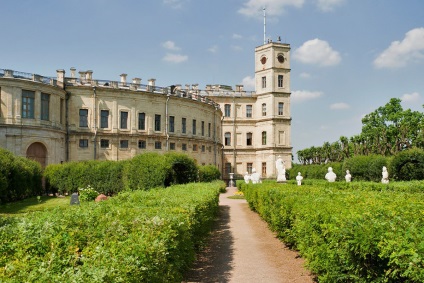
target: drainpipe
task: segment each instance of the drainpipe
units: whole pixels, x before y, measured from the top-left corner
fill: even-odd
[[[166,121],[165,126],[166,144],[166,151],[170,150],[169,149],[169,135],[168,130],[169,124],[168,107],[168,103],[170,98],[170,94],[168,94],[167,97],[165,107],[165,117]]]
[[[97,152],[97,114],[96,95],[96,86],[93,86],[93,98],[94,102],[93,103],[93,107],[94,127],[94,134],[93,145],[93,149],[94,153],[93,160],[96,160]]]
[[[235,100],[235,95],[233,95],[234,114],[233,123],[233,144],[234,142],[233,151],[233,173],[237,173],[235,172],[236,166],[236,114],[237,116]]]

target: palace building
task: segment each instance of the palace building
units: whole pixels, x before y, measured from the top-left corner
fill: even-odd
[[[173,151],[187,153],[201,165],[214,164],[221,170],[225,180],[232,171],[238,176],[255,169],[262,174],[262,179],[276,176],[275,163],[277,156],[282,156],[287,168],[291,167],[292,149],[290,141],[290,45],[278,42],[269,42],[255,49],[255,70],[256,92],[246,92],[240,84],[234,88],[223,85],[208,85],[202,91],[197,84],[181,86],[159,87],[154,79],[150,79],[147,84],[141,84],[141,78],[134,78],[128,83],[126,74],[121,74],[118,81],[93,79],[93,71],[81,71],[71,68],[69,76],[65,76],[65,70],[58,70],[55,78],[0,68],[0,146],[19,156],[35,159],[43,165],[72,161],[95,160],[124,160],[147,151],[164,152]]]

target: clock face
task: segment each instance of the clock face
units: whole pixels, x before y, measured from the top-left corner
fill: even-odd
[[[284,58],[283,54],[279,54],[277,57],[278,61],[281,63],[283,63],[285,59]]]
[[[260,60],[262,64],[265,64],[267,60],[267,58],[266,57],[262,57]]]

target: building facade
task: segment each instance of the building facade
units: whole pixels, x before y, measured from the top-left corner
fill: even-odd
[[[181,86],[159,87],[155,85],[155,79],[149,79],[147,85],[141,84],[140,77],[127,82],[127,74],[121,74],[119,81],[94,80],[92,71],[80,71],[77,76],[75,68],[71,68],[69,77],[64,70],[57,70],[57,77],[53,78],[10,70],[0,69],[0,145],[17,155],[37,160],[43,165],[72,161],[95,160],[124,160],[145,152],[152,151],[161,153],[171,151],[187,153],[202,165],[213,164],[222,170],[223,178],[227,179],[230,173],[240,176],[255,169],[265,178],[272,178],[276,176],[275,162],[278,156],[282,157],[287,168],[291,168],[292,150],[290,139],[291,134],[290,99],[290,45],[278,42],[269,42],[255,49],[255,92],[246,92],[240,84],[235,88],[223,85],[208,85],[201,91],[197,84]]]

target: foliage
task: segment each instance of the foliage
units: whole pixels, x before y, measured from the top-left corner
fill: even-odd
[[[94,201],[99,194],[96,190],[89,185],[85,188],[80,188],[78,189],[79,195],[79,199],[83,202]]]
[[[42,192],[42,170],[40,164],[36,161],[17,156],[4,149],[0,148],[0,202],[2,203],[19,200],[31,196],[40,195]]]
[[[218,168],[214,165],[203,165],[205,166],[200,166],[198,167],[199,173],[199,181],[202,182],[209,182],[220,179],[221,175],[221,173]]]
[[[394,155],[404,150],[414,148],[414,147],[424,149],[424,113],[418,111],[404,110],[401,105],[401,100],[397,98],[392,98],[387,104],[366,115],[362,120],[362,132],[358,135],[348,138],[343,136],[337,141],[332,143],[326,142],[321,146],[306,148],[297,152],[298,157],[300,164],[320,164],[330,162],[340,162],[353,156],[364,155],[380,155],[387,156]]]
[[[136,156],[127,162],[125,166],[123,175],[125,188],[131,190],[148,190],[152,188],[165,186],[165,181],[169,167],[166,163],[165,156],[157,153],[147,152]]]
[[[196,163],[194,159],[183,153],[169,152],[164,155],[165,157],[167,171],[167,175],[165,181],[165,186],[176,184],[184,184],[192,182],[196,182],[198,179],[198,171]]]
[[[412,149],[406,150],[401,152],[394,157],[390,165],[389,169],[392,175],[395,180],[403,180],[407,181],[412,180],[424,180],[424,149]]]
[[[79,206],[70,206],[66,209],[34,213],[8,220],[0,218],[1,227],[0,232],[0,282],[181,282],[183,274],[194,260],[194,252],[209,231],[218,209],[219,183],[198,183],[193,184],[175,186],[165,189],[153,189],[149,191],[123,192],[105,202],[96,203],[92,202]]]
[[[43,211],[49,209],[51,210],[59,207],[64,208],[69,207],[70,203],[70,197],[62,197],[40,196],[36,197],[32,197],[22,200],[1,205],[0,206],[0,216],[12,216],[16,214],[21,214],[38,211]]]
[[[390,158],[378,155],[371,155],[367,156],[355,156],[351,158],[344,160],[343,165],[343,172],[349,170],[352,176],[352,180],[359,181],[372,181],[377,182],[381,181],[382,175],[382,170],[383,166],[387,167],[390,162]]]
[[[338,162],[332,162],[332,163],[317,165],[305,165],[307,166],[301,165],[293,165],[291,169],[287,170],[287,173],[290,179],[295,179],[299,171],[304,178],[305,179],[324,179],[329,167],[333,167],[333,171],[337,176],[337,180],[344,180],[344,175],[342,171],[342,163]]]
[[[424,209],[423,182],[413,183],[420,186],[418,194],[412,191],[415,189],[399,191],[389,185],[362,182],[350,183],[322,183],[298,186],[291,184],[263,184],[259,186],[244,185],[243,191],[250,205],[287,244],[298,250],[306,260],[308,267],[317,275],[319,282],[424,282],[424,236],[422,229],[424,222],[422,215]]]

